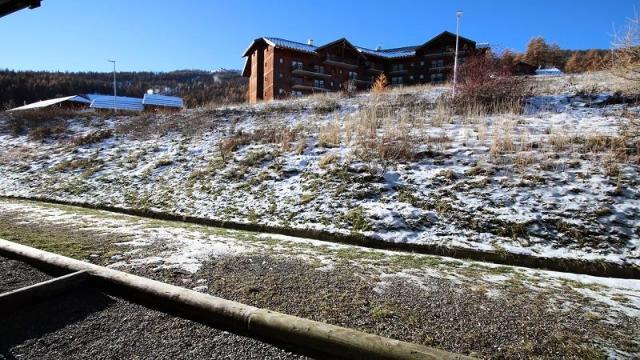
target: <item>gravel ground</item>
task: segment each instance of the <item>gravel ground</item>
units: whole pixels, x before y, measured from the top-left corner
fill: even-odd
[[[2,293],[28,286],[51,279],[51,276],[21,262],[5,258],[0,257],[0,274],[3,274],[0,278],[0,293]]]
[[[0,359],[216,359],[308,359],[272,345],[250,338],[241,336],[198,323],[169,315],[93,291],[69,293],[51,300],[1,316],[0,337]],[[0,270],[19,277],[10,284],[35,283],[45,276],[20,263],[0,258]],[[2,276],[2,284],[8,283],[9,276]]]
[[[261,255],[229,257],[208,264],[192,277],[194,282],[190,283],[186,274],[170,270],[154,270],[137,268],[135,272],[184,286],[208,286],[209,294],[294,315],[357,329],[393,338],[432,346],[453,352],[488,358],[527,359],[531,358],[546,359],[601,359],[604,355],[600,344],[613,342],[630,354],[640,354],[637,339],[640,334],[640,321],[636,318],[623,317],[619,323],[612,324],[591,320],[587,308],[572,308],[565,305],[580,302],[588,306],[588,300],[567,290],[566,299],[557,299],[558,294],[532,292],[516,281],[500,287],[502,295],[498,297],[483,291],[477,291],[446,279],[430,278],[425,285],[416,285],[401,277],[384,278],[382,287],[376,280],[356,275],[354,269],[344,264],[323,272],[307,262],[295,259],[284,259]],[[554,302],[568,300],[568,304]]]

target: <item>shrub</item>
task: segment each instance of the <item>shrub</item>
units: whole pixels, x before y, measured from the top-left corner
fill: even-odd
[[[372,86],[372,91],[376,93],[378,93],[385,92],[388,88],[389,85],[388,80],[385,74],[381,72],[381,74],[377,76],[375,81],[373,85]]]
[[[337,122],[333,122],[325,125],[321,126],[319,131],[318,142],[319,146],[326,147],[335,147],[339,146],[340,142],[340,126]]]
[[[491,55],[476,55],[468,58],[466,62],[460,67],[456,89],[456,96],[453,102],[457,113],[468,113],[470,108],[476,113],[520,112],[524,100],[528,92],[526,80],[521,77],[516,77],[507,69],[499,65],[498,61]]]
[[[110,130],[99,130],[97,131],[91,132],[87,134],[79,136],[73,139],[73,143],[76,145],[85,145],[97,143],[105,139],[110,138],[114,133]]]

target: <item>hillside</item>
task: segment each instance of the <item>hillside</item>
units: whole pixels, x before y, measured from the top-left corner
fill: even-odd
[[[236,71],[223,69],[213,72],[198,70],[183,70],[163,73],[147,72],[117,72],[118,93],[124,96],[141,97],[148,89],[156,89],[162,92],[183,97],[187,107],[195,107],[210,104],[214,105],[238,103],[244,102],[246,95],[246,87],[247,81]],[[74,73],[68,72],[19,71],[0,70],[0,104],[0,108],[8,108],[45,99],[80,94],[96,93],[113,94],[113,73],[81,72]]]
[[[509,113],[490,115],[452,115],[438,99],[446,87],[402,88],[383,95],[363,94],[350,98],[331,95],[263,104],[192,110],[173,115],[105,116],[65,114],[71,118],[29,128],[27,120],[4,117],[0,139],[1,195],[35,196],[158,211],[245,223],[263,224],[282,228],[311,229],[344,234],[359,233],[387,242],[483,250],[566,259],[588,259],[632,266],[640,266],[640,206],[638,149],[633,147],[624,124],[638,116],[638,107],[611,103],[608,93],[583,95],[593,85],[583,77],[574,77],[564,89],[554,89],[554,79],[541,81],[540,88],[554,93],[530,98],[524,115]]]

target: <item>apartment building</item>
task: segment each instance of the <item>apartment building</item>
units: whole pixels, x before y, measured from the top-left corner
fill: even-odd
[[[310,39],[306,44],[273,37],[262,37],[254,40],[243,54],[246,58],[242,75],[249,78],[248,100],[253,103],[263,100],[270,100],[321,92],[340,91],[351,85],[359,90],[369,89],[379,73],[385,73],[390,83],[395,86],[431,83],[441,83],[448,80],[453,70],[456,37],[453,33],[445,31],[420,45],[389,49],[369,49],[354,45],[344,38],[316,47]],[[460,36],[459,41],[459,62],[464,62],[465,58],[478,51],[475,41]]]

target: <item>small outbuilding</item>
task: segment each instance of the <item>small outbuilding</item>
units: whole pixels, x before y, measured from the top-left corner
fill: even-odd
[[[541,69],[541,68],[536,70],[535,73],[536,76],[563,76],[564,74],[560,69],[553,67],[555,68]]]

